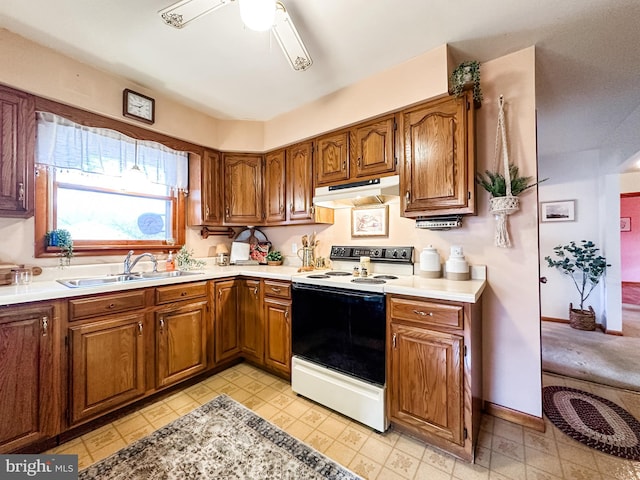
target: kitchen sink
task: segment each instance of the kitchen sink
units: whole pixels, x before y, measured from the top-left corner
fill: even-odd
[[[61,279],[56,280],[61,284],[71,288],[86,287],[91,287],[136,281],[149,280],[159,280],[163,279],[197,275],[201,274],[201,272],[189,272],[175,270],[177,271],[146,272],[89,277]]]

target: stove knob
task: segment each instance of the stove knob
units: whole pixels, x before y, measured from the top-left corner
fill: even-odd
[[[397,258],[398,254],[398,253],[397,249],[394,249],[392,253],[392,257],[395,258]]]
[[[405,258],[407,257],[407,251],[405,250],[403,250],[401,254],[402,257]]]
[[[375,257],[379,257],[381,252],[379,252],[381,251],[377,249],[372,251],[372,256]]]

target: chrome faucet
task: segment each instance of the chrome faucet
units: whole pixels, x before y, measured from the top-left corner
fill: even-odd
[[[131,258],[134,252],[133,250],[130,250],[126,256],[124,262],[124,274],[127,275],[131,274],[131,271],[140,260],[144,257],[149,257],[153,264],[153,272],[157,272],[157,261],[156,257],[152,254],[147,252],[139,255],[131,262]]]

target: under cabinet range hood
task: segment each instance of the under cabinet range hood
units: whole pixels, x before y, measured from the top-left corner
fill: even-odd
[[[366,205],[395,203],[399,202],[400,189],[399,182],[399,175],[394,175],[375,179],[325,187],[316,188],[313,200],[314,205],[330,208],[347,208]]]

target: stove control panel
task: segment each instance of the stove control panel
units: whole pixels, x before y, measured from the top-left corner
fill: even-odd
[[[414,247],[398,246],[370,247],[372,246],[334,246],[331,248],[330,259],[334,260],[359,261],[360,256],[366,256],[370,257],[371,262],[412,263]]]

